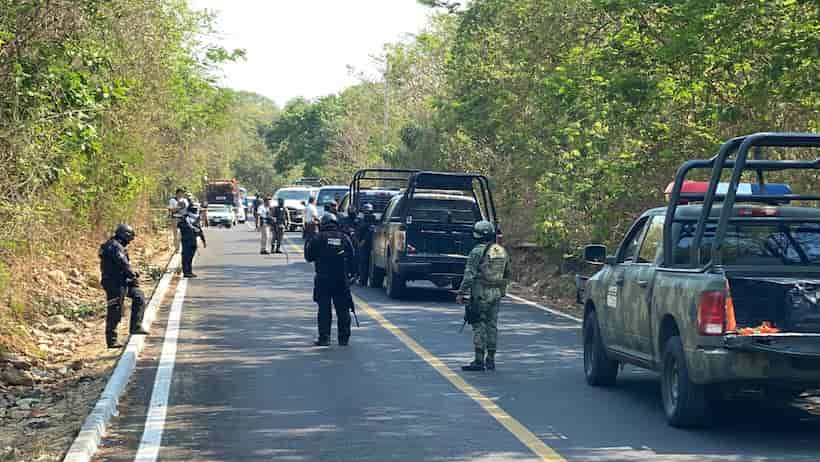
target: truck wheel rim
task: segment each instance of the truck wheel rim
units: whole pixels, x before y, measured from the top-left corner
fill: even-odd
[[[670,410],[674,410],[677,406],[680,391],[679,387],[680,375],[679,366],[676,360],[672,357],[667,359],[665,375],[666,389],[665,397]]]

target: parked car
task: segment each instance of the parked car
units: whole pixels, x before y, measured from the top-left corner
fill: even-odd
[[[237,218],[233,207],[222,204],[209,204],[206,211],[208,223],[211,226],[216,226],[223,225],[229,228],[237,224]]]
[[[384,281],[388,297],[397,298],[403,294],[408,281],[427,280],[439,287],[451,286],[458,287],[461,283],[468,254],[476,244],[473,234],[473,227],[476,222],[486,219],[498,225],[491,193],[487,179],[481,175],[428,172],[418,172],[410,178],[406,193],[393,196],[374,233],[369,280],[372,287],[381,287]]]
[[[334,185],[332,186],[324,186],[318,189],[316,196],[316,205],[319,217],[321,217],[324,213],[326,208],[335,200],[340,203],[345,194],[349,193],[349,187],[345,186]]]
[[[820,209],[804,205],[820,198],[817,194],[794,194],[788,185],[765,183],[766,173],[775,172],[778,177],[789,169],[818,170],[819,161],[761,160],[765,147],[777,148],[780,160],[786,148],[820,148],[820,135],[762,133],[734,139],[724,144],[716,158],[685,162],[669,191],[669,206],[648,210],[636,219],[612,257],[602,245],[589,245],[585,250],[586,261],[604,266],[588,280],[577,278],[579,298],[584,307],[583,337],[585,378],[591,386],[614,386],[620,365],[626,363],[660,372],[662,404],[669,424],[682,427],[710,424],[710,414],[726,392],[750,389],[774,393],[795,393],[820,387]],[[688,172],[711,170],[710,182],[685,182]],[[755,172],[757,184],[739,184],[743,172]],[[730,184],[719,183],[723,170],[731,170]],[[752,147],[757,151],[756,160],[747,160]]]
[[[303,212],[305,205],[311,196],[311,187],[305,186],[290,187],[282,188],[276,191],[273,198],[274,207],[279,199],[284,199],[286,208],[289,210],[291,224],[289,231],[294,231],[304,226]]]

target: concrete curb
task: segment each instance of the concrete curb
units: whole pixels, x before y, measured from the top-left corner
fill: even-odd
[[[118,415],[117,409],[120,396],[124,391],[136,366],[139,355],[145,345],[145,336],[141,335],[130,336],[128,343],[96,404],[86,419],[78,435],[64,458],[64,462],[89,462],[96,452],[105,433],[107,425],[113,416]],[[149,328],[155,319],[159,308],[176,271],[180,264],[180,253],[175,253],[170,260],[162,277],[153,293],[150,301],[146,307],[143,319],[143,326]]]

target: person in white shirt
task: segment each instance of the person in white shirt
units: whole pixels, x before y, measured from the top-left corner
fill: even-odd
[[[176,191],[175,196],[169,200],[168,207],[168,228],[173,237],[173,248],[178,251],[180,244],[180,231],[178,227],[178,224],[181,218],[185,216],[188,206],[188,202],[186,198],[184,189],[178,188]]]
[[[310,197],[307,204],[304,209],[303,214],[303,239],[306,241],[310,239],[315,235],[317,226],[319,221],[318,211],[315,205],[316,198]]]
[[[257,227],[261,232],[261,247],[260,254],[265,255],[270,254],[269,250],[272,244],[271,219],[270,203],[271,199],[270,197],[266,197],[263,204],[258,207],[256,211],[257,221]]]

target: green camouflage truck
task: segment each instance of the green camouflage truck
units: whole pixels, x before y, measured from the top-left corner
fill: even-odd
[[[710,424],[709,409],[728,392],[751,389],[797,393],[820,386],[820,210],[812,205],[819,195],[793,193],[789,185],[765,183],[766,175],[794,169],[808,175],[819,173],[820,134],[759,133],[726,141],[715,158],[689,161],[680,168],[669,191],[669,206],[646,211],[634,222],[613,256],[601,245],[586,246],[584,259],[603,267],[589,279],[579,278],[578,297],[584,308],[583,337],[585,378],[591,386],[613,386],[621,364],[630,364],[660,372],[663,407],[669,424],[680,427]],[[778,158],[797,149],[803,158],[810,152],[813,160],[764,160],[763,153],[775,152]],[[709,171],[709,182],[686,181],[687,173]],[[743,177],[754,176],[756,183],[741,183]],[[729,183],[721,183],[721,176],[731,172]],[[750,149],[757,155],[749,160]]]

